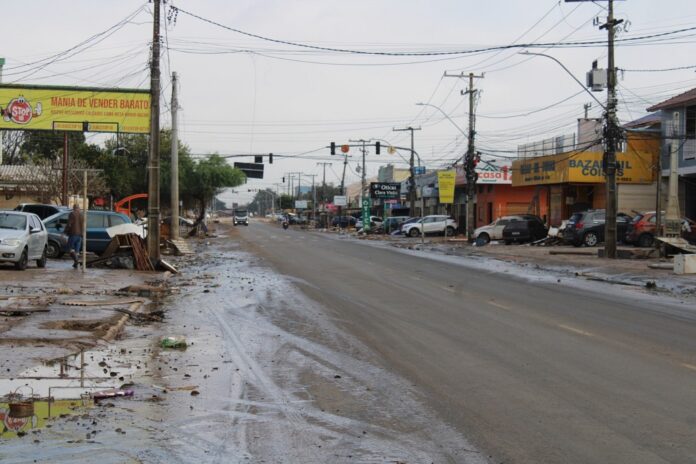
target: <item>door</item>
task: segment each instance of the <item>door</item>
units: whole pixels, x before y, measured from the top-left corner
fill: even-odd
[[[503,231],[506,225],[509,224],[510,220],[504,219],[498,219],[495,224],[491,231],[491,240],[501,240],[503,237]]]
[[[106,215],[98,212],[87,212],[87,251],[100,254],[105,250],[111,240],[106,232],[108,225],[106,222]]]
[[[39,259],[43,252],[43,245],[42,232],[32,233],[32,231],[37,229],[43,231],[38,217],[32,214],[28,219],[28,230],[29,234],[28,245],[28,256],[30,260]]]
[[[604,241],[605,217],[605,213],[595,213],[592,218],[592,231],[596,232],[599,242]]]

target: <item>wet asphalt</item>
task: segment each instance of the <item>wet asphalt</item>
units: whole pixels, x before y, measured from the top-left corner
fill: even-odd
[[[597,283],[577,282],[566,276],[538,275],[523,267],[491,265],[463,258],[429,259],[416,252],[402,252],[330,234],[282,229],[276,225],[254,222],[248,227],[238,229],[242,247],[287,276],[332,319],[341,332],[360,341],[375,357],[374,362],[390,373],[408,381],[440,419],[467,438],[494,462],[519,463],[696,463],[696,309],[693,305],[663,296]]]

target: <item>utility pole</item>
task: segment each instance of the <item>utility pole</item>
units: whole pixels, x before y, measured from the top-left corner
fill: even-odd
[[[616,116],[617,101],[616,96],[616,73],[614,55],[614,49],[615,27],[624,21],[614,19],[613,8],[613,0],[609,0],[607,22],[599,29],[607,29],[608,35],[607,103],[606,108],[605,138],[606,142],[604,157],[606,193],[605,238],[605,258],[616,259],[617,255],[617,228],[616,224],[617,214],[616,151],[621,135]]]
[[[0,130],[0,164],[2,164],[3,158],[3,153],[4,135],[4,131]],[[5,59],[4,57],[0,57],[0,83],[2,83],[3,75],[3,68],[5,63]]]
[[[324,205],[325,205],[327,200],[326,197],[326,166],[329,166],[333,163],[327,162],[318,162],[317,165],[319,165],[323,167],[322,185],[322,190],[321,199]]]
[[[68,206],[68,182],[69,150],[69,146],[68,133],[64,131],[63,136],[63,146],[62,169],[62,193],[61,198],[63,206]]]
[[[365,195],[366,187],[366,149],[365,144],[370,142],[368,140],[361,139],[357,140],[349,140],[349,142],[354,143],[361,143],[362,145],[361,149],[362,155],[362,163],[361,182],[362,186],[361,191],[361,202],[364,195]]]
[[[466,176],[466,190],[467,194],[466,211],[466,224],[467,238],[469,242],[473,242],[473,233],[475,229],[475,209],[474,202],[476,191],[476,187],[477,175],[475,171],[477,160],[475,149],[475,97],[478,92],[474,87],[474,78],[483,78],[484,74],[476,75],[473,73],[468,73],[469,85],[468,90],[462,91],[462,95],[469,94],[469,122],[468,145],[467,152],[463,160]],[[467,76],[464,73],[453,75],[445,73],[444,77],[450,77],[463,78]]]
[[[154,0],[153,39],[150,72],[151,76],[150,89],[151,94],[150,113],[151,132],[150,137],[150,149],[148,163],[148,230],[147,241],[149,257],[156,262],[160,257],[160,170],[159,149],[160,145],[159,120],[160,74],[160,0]]]
[[[415,203],[416,199],[415,178],[415,169],[414,165],[415,161],[414,140],[414,131],[421,130],[421,127],[415,128],[409,126],[409,127],[398,129],[394,127],[393,131],[410,131],[411,135],[411,144],[410,159],[409,163],[410,167],[409,184],[409,216],[413,217],[415,214]]]
[[[179,239],[179,185],[178,162],[178,121],[177,72],[172,72],[172,88],[171,111],[172,122],[171,147],[171,195],[170,199],[171,207],[170,234],[170,239],[175,240]]]

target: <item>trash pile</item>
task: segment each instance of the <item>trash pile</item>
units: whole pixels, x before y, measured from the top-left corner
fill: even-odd
[[[133,269],[144,271],[154,271],[155,269],[150,259],[143,239],[137,233],[127,233],[113,236],[112,240],[103,254],[97,258],[87,262],[87,267],[91,267],[101,265],[112,268]]]

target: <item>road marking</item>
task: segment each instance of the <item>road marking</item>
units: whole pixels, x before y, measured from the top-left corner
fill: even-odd
[[[501,309],[507,310],[511,310],[512,308],[502,304],[496,302],[491,300],[492,301],[488,301],[489,304],[493,306],[497,307]]]
[[[454,288],[450,287],[439,286],[439,288],[454,293],[457,291]]]
[[[562,324],[558,324],[557,326],[563,329],[577,334],[589,337],[595,336],[591,333],[574,327]]]
[[[696,365],[691,364],[687,363],[681,363],[682,366],[686,368],[691,370],[696,371]]]

